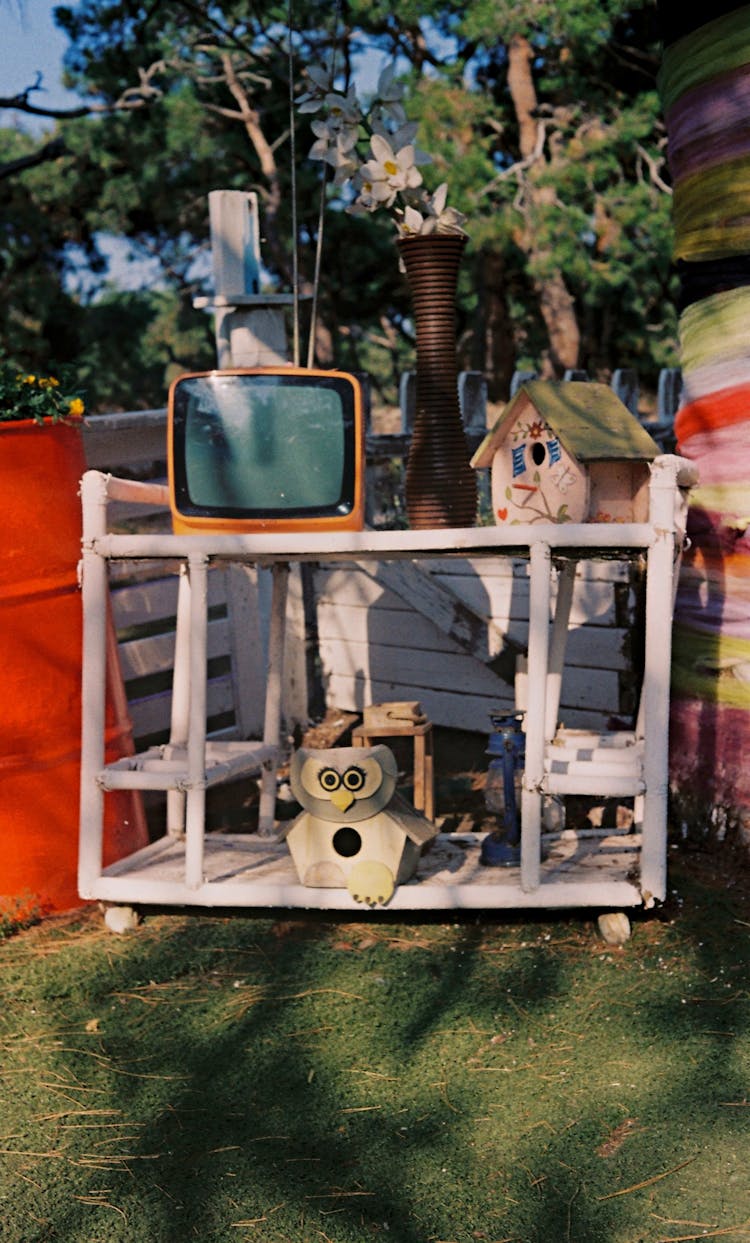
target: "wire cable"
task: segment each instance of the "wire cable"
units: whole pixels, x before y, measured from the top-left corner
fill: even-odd
[[[290,173],[291,191],[292,239],[293,331],[293,362],[295,367],[300,366],[300,309],[297,202],[296,153],[296,136],[294,102],[294,60],[293,37],[293,0],[288,0],[287,32],[288,36],[288,81],[289,103],[290,147],[291,166]]]

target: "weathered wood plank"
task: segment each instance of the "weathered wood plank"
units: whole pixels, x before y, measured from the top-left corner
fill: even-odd
[[[490,615],[500,644],[505,636],[504,629],[508,619],[524,620],[528,618],[529,583],[527,578],[490,577],[481,579],[476,573],[456,577],[451,595],[461,599],[476,620],[481,612]],[[381,606],[409,611],[409,598],[393,589],[394,580],[385,581],[380,575],[358,574],[355,569],[348,569],[320,567],[316,572],[316,592],[319,602],[325,600],[335,601],[340,605]],[[571,618],[571,625],[595,622],[600,625],[615,624],[615,588],[612,582],[595,580],[576,582]],[[466,632],[450,625],[451,617],[447,618],[448,626],[439,626],[444,614],[439,618],[428,609],[429,599],[425,594],[423,614],[463,647],[471,649],[468,642],[461,643],[461,633],[466,639]],[[486,632],[483,645],[480,636],[477,640],[478,651],[486,650]],[[480,630],[475,620],[470,627],[476,633]],[[442,597],[443,605],[450,597]]]
[[[351,606],[338,606],[331,600],[325,599],[320,602],[317,613],[318,633],[321,645],[331,647],[349,642],[372,643],[395,647],[401,650],[404,646],[405,610],[385,607],[363,608]],[[626,629],[593,625],[570,628],[565,664],[575,667],[624,671],[631,666],[625,651],[629,633]],[[410,647],[418,650],[440,652],[449,657],[461,650],[425,618],[415,615],[408,620],[407,640]],[[511,621],[508,628],[509,637],[519,644],[526,643],[526,622]]]
[[[455,653],[447,660],[444,653],[407,648],[383,647],[365,643],[349,643],[345,647],[321,648],[324,677],[337,673],[355,679],[361,676],[377,682],[386,682],[400,692],[392,698],[420,699],[427,689],[455,691],[468,696],[495,697],[510,695],[508,686],[479,663],[464,653]],[[619,707],[619,679],[617,673],[607,670],[597,670],[595,674],[588,669],[565,669],[561,699],[561,713],[569,707],[616,713]],[[329,665],[326,656],[333,657]]]
[[[150,580],[148,584],[140,583],[115,588],[111,593],[114,619],[117,630],[145,625],[160,620],[173,621],[176,616],[178,584],[178,575]],[[222,606],[226,601],[226,584],[223,570],[217,569],[208,574],[208,587],[209,607]]]
[[[488,579],[513,577],[528,578],[529,559],[513,558],[477,558],[468,556],[459,558],[431,558],[429,568],[435,574],[449,576],[477,575]],[[576,575],[578,579],[587,581],[591,579],[609,582],[625,582],[629,580],[630,569],[626,563],[601,559],[579,560]]]
[[[131,701],[129,705],[134,737],[136,741],[168,730],[170,721],[171,693],[165,692]],[[208,680],[207,688],[207,714],[209,719],[226,713],[233,712],[234,708],[231,680],[228,676]]]
[[[413,698],[418,698],[431,721],[437,726],[482,733],[491,732],[490,712],[511,712],[516,708],[509,692],[504,696],[470,696],[455,691],[424,688]],[[354,678],[336,672],[325,679],[327,702],[342,711],[360,712],[366,704],[398,698],[400,694],[399,687],[392,683],[374,680],[363,673]],[[567,727],[600,731],[605,729],[610,713],[568,708],[562,718]]]
[[[173,630],[162,634],[130,640],[120,644],[120,654],[121,666],[126,685],[134,679],[169,672],[174,666],[175,634]],[[208,621],[207,658],[212,659],[227,655],[230,650],[230,625],[227,618]]]
[[[409,560],[389,563],[379,563],[374,567],[362,562],[361,572],[403,599],[417,611],[427,617],[450,638],[468,653],[486,662],[504,647],[505,636],[492,620],[492,615],[467,602],[464,593],[458,594],[430,574],[429,570]]]
[[[147,462],[166,461],[167,451],[167,408],[162,409],[91,416],[84,420],[82,435],[84,451],[88,467],[92,469],[116,471],[124,466],[131,467]]]

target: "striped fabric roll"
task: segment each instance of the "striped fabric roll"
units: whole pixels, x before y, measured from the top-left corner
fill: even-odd
[[[688,306],[680,316],[679,327],[681,358],[683,373],[688,374],[701,367],[712,365],[718,361],[727,362],[734,358],[742,358],[750,349],[750,337],[747,330],[750,319],[750,285],[730,290],[726,290],[695,302]]]
[[[683,444],[698,433],[709,432],[721,427],[731,427],[750,419],[750,385],[741,385],[734,388],[725,389],[683,407],[678,412],[675,419],[675,433],[681,449]]]
[[[750,744],[750,5],[744,3],[691,30],[687,7],[662,0],[660,11],[665,31],[685,31],[665,48],[660,78],[674,191],[675,256],[682,283],[679,325],[684,403],[674,420],[679,452],[697,462],[700,482],[691,495],[688,522],[690,545],[684,557],[676,601],[673,652],[670,768],[674,788],[690,787],[699,773],[701,796],[715,805],[738,807],[750,803],[750,766],[743,760]]]
[[[688,262],[684,260],[676,260],[676,266],[680,281],[680,289],[678,307],[680,313],[695,302],[719,293],[750,285],[750,255],[732,255],[718,260]]]
[[[687,374],[683,373],[682,379],[683,383],[682,397],[686,404],[690,404],[714,393],[719,393],[725,389],[750,384],[750,341],[745,355],[737,356],[719,357],[714,361],[691,371]]]
[[[719,483],[746,482],[748,470],[747,464],[750,459],[750,419],[735,425],[725,425],[699,432],[680,440],[681,455],[700,463],[700,474],[701,486]],[[750,508],[750,491],[746,501]]]
[[[746,155],[702,168],[674,186],[673,209],[673,221],[675,233],[675,257],[679,259],[714,259],[750,251],[750,216],[747,211],[750,198],[750,156]]]
[[[747,6],[742,6],[705,24],[665,48],[659,75],[659,84],[664,112],[668,115],[675,102],[684,94],[703,83],[714,81],[733,70],[750,63],[750,24],[747,13]]]
[[[745,64],[714,81],[705,82],[680,97],[666,116],[669,164],[675,182],[718,163],[750,152],[750,76]]]

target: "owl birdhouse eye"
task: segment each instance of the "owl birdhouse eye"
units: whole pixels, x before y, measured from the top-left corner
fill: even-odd
[[[321,786],[326,792],[330,793],[336,790],[340,784],[340,776],[333,768],[324,768],[319,774],[318,779]]]
[[[357,792],[361,790],[365,783],[365,773],[360,767],[352,767],[347,769],[343,776],[343,783],[346,789],[351,792]]]

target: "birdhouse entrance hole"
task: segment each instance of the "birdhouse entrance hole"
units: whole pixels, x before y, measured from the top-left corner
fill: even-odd
[[[333,847],[337,854],[345,858],[349,858],[354,856],[361,850],[362,844],[362,839],[359,833],[353,828],[349,826],[344,826],[336,831],[333,837]]]

